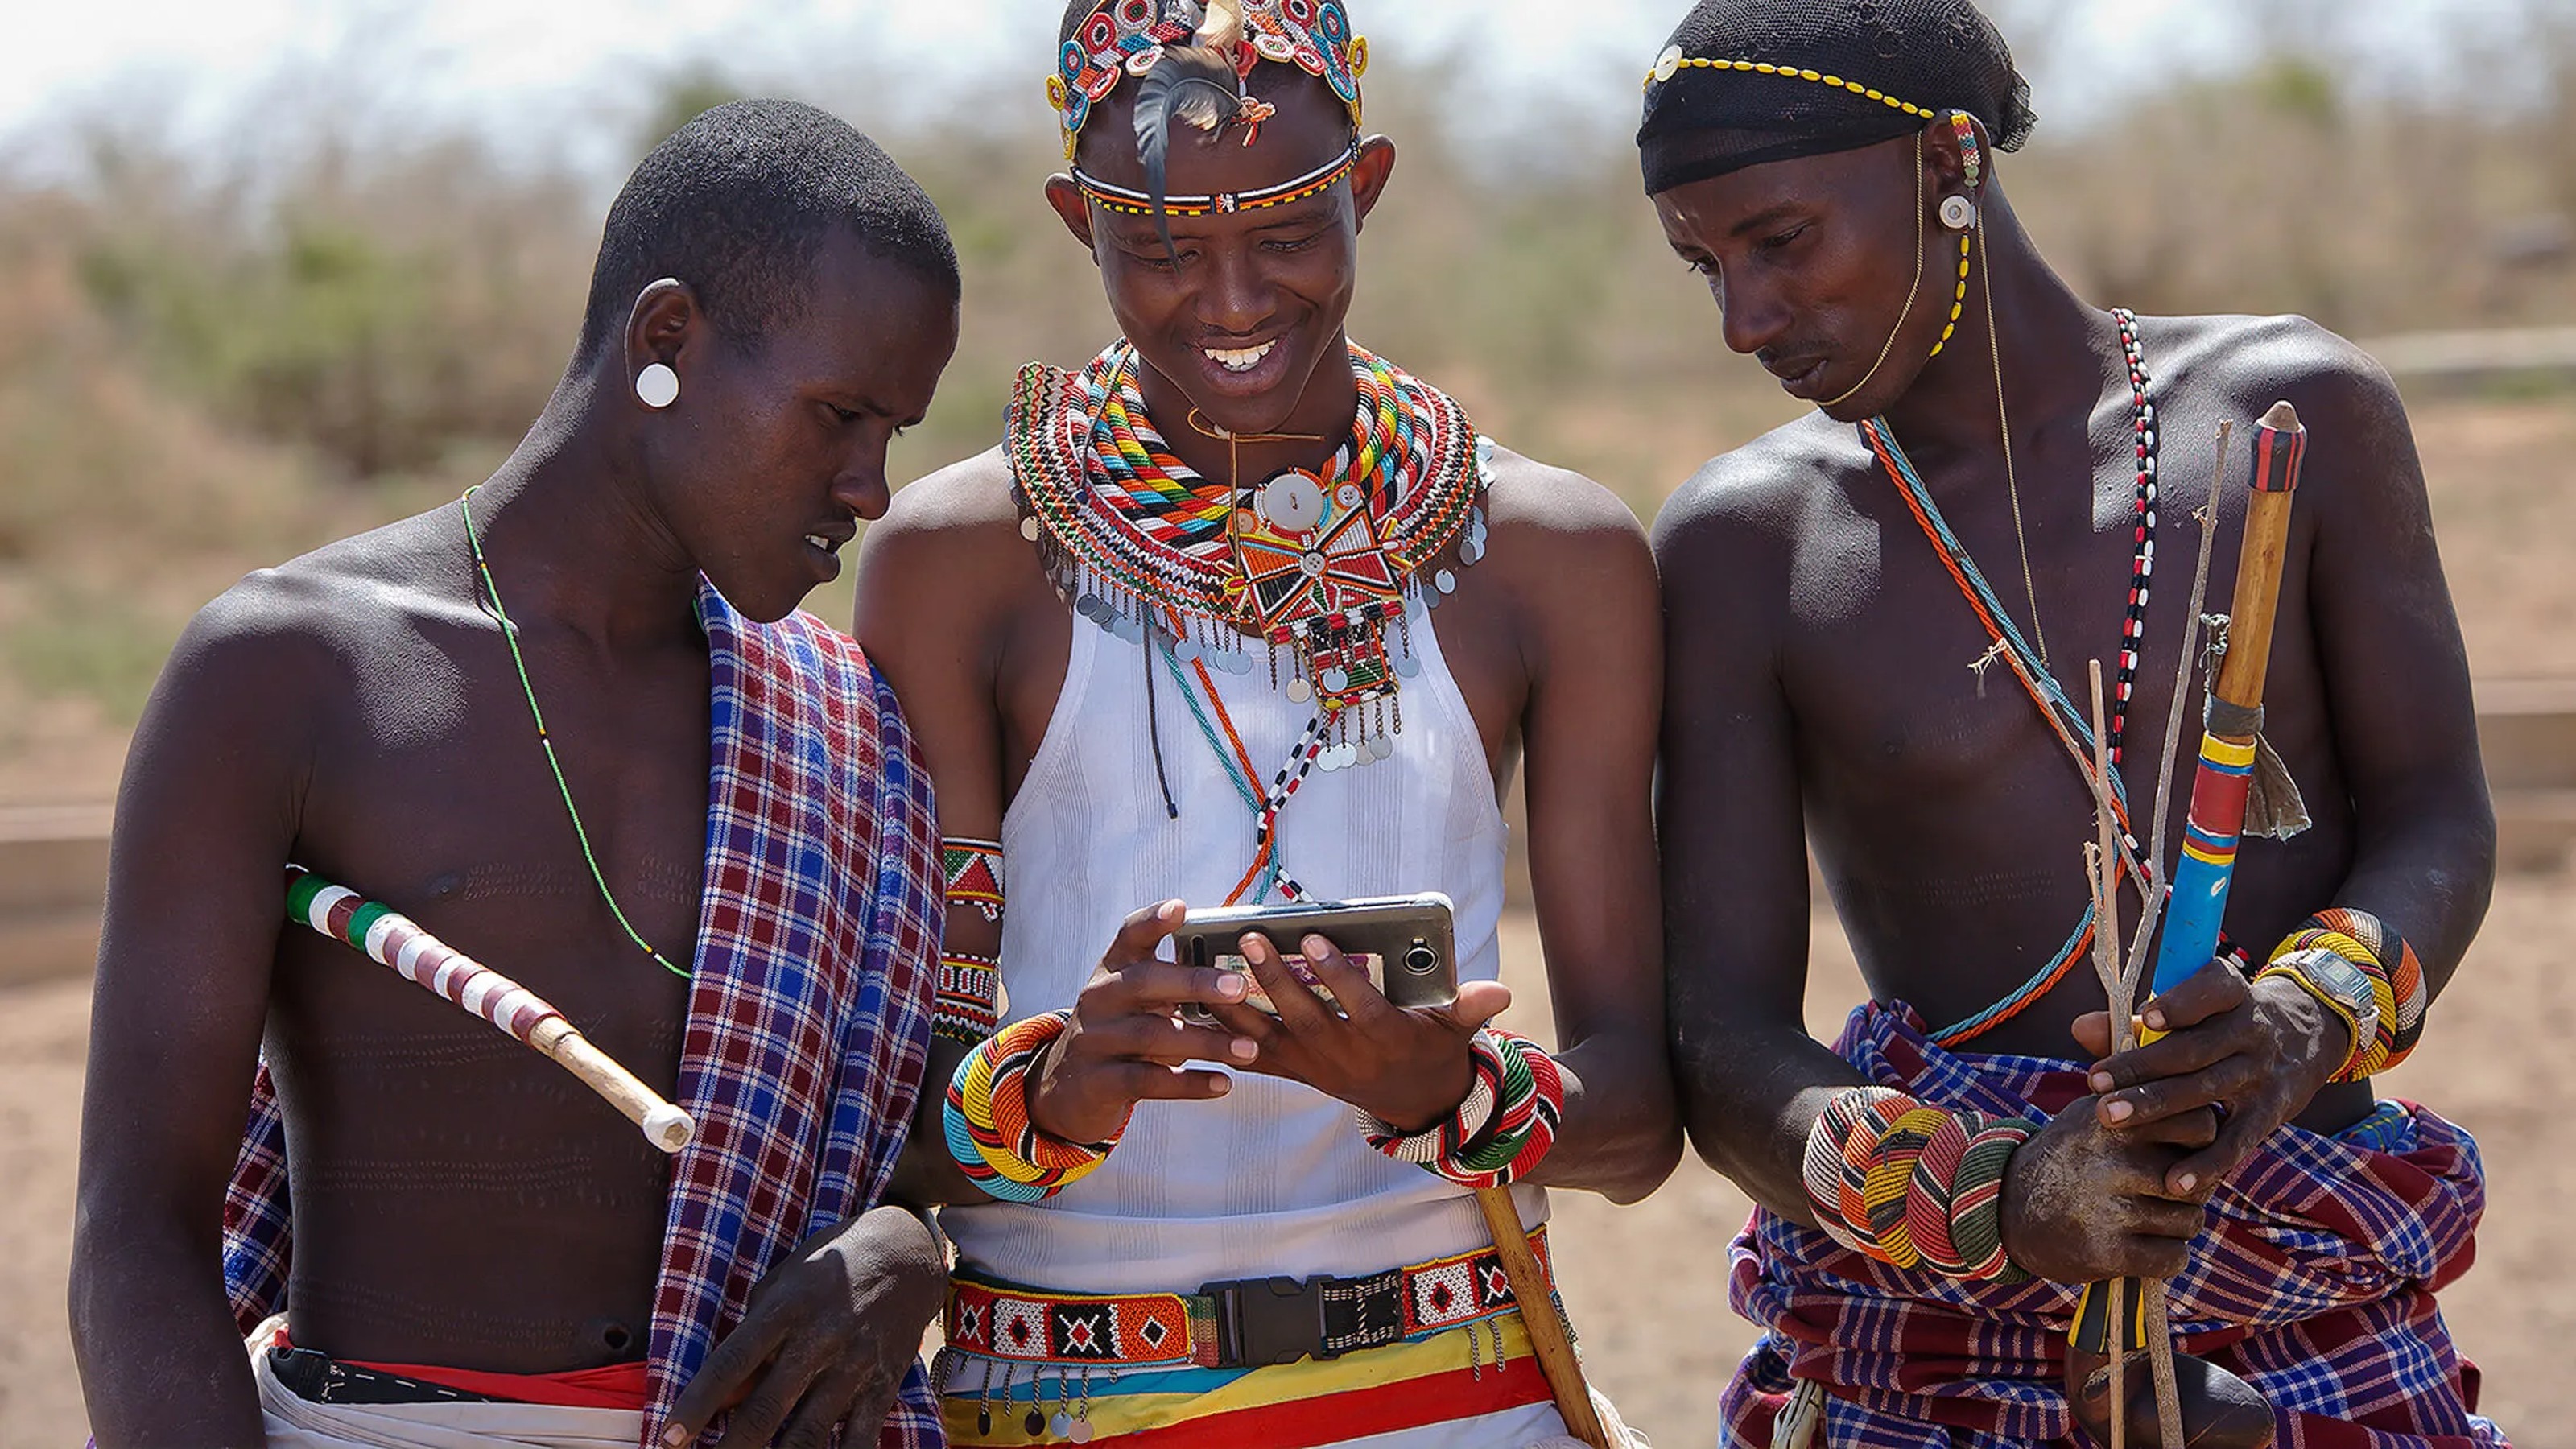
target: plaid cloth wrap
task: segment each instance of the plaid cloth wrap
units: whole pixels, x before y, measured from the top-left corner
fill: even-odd
[[[751,623],[703,585],[698,606],[712,662],[712,765],[703,910],[676,1103],[692,1113],[699,1135],[675,1160],[649,1351],[651,1402],[644,1443],[656,1443],[663,1415],[719,1335],[740,1321],[748,1293],[764,1272],[804,1238],[879,1203],[907,1137],[927,1057],[943,887],[930,782],[893,697],[851,640],[801,612],[773,626]],[[290,1247],[284,1126],[264,1067],[225,1208],[224,1266],[235,1317],[246,1333],[285,1300]],[[933,1449],[944,1442],[925,1371],[916,1361],[880,1440],[881,1449]]]
[[[2467,1132],[2418,1106],[2388,1103],[2365,1132],[2330,1139],[2285,1126],[2214,1195],[2188,1271],[2173,1282],[2172,1319],[2185,1347],[2246,1377],[2276,1407],[2283,1449],[2465,1449],[2506,1443],[2498,1427],[2474,1414],[2478,1372],[2455,1352],[2432,1295],[2467,1270],[2485,1194],[2477,1147]],[[1840,1449],[1997,1449],[2009,1444],[2081,1444],[2059,1384],[2077,1288],[2045,1282],[1967,1284],[1879,1263],[1761,1209],[1731,1249],[1731,1306],[1768,1332],[1742,1363],[1723,1397],[1724,1446],[1765,1446],[1794,1380],[1819,1379],[1829,1388],[1823,1442]],[[1953,1055],[1930,1042],[1921,1018],[1901,1004],[1869,1004],[1855,1011],[1835,1049],[1870,1079],[1946,1106],[2045,1118],[2087,1093],[2085,1064],[2029,1057]]]

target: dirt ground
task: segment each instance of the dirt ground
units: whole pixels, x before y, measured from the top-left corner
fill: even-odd
[[[2567,1374],[2569,1341],[2576,1341],[2576,1277],[2562,1257],[2561,1205],[2576,1198],[2569,1134],[2551,1104],[2576,1099],[2576,1066],[2561,1037],[2576,1015],[2576,989],[2555,946],[2576,907],[2576,874],[2504,881],[2485,935],[2463,972],[2476,986],[2445,997],[2440,1026],[2412,1062],[2385,1080],[2391,1093],[2429,1101],[2479,1135],[2492,1176],[2492,1199],[2476,1268],[2444,1301],[2464,1349],[2485,1370],[2485,1407],[2527,1446],[2576,1445],[2576,1385]],[[1590,1371],[1631,1421],[1666,1448],[1712,1443],[1716,1394],[1753,1332],[1725,1308],[1725,1248],[1749,1212],[1745,1197],[1693,1159],[1648,1202],[1624,1210],[1587,1195],[1558,1194],[1554,1244]],[[0,1091],[0,1306],[0,1446],[77,1446],[84,1426],[64,1323],[63,1299],[88,992],[84,981],[0,991],[0,1060],[14,1064]],[[1812,1028],[1829,1036],[1862,989],[1831,917],[1819,916],[1808,1012]],[[1533,920],[1507,922],[1507,976],[1521,985],[1513,1020],[1542,1037],[1548,1033]]]
[[[2576,1138],[2557,1111],[2576,1096],[2576,1061],[2564,1038],[2576,1025],[2576,994],[2559,945],[2576,919],[2576,869],[2502,880],[2484,931],[2416,1059],[2384,1081],[2389,1092],[2425,1101],[2472,1129],[2483,1144],[2493,1189],[2476,1268],[2444,1301],[2463,1350],[2485,1370],[2485,1407],[2525,1446],[2575,1446],[2576,1272],[2564,1258],[2563,1204],[2576,1200]],[[1632,1421],[1667,1448],[1712,1442],[1717,1391],[1752,1333],[1725,1308],[1724,1249],[1748,1212],[1740,1193],[1691,1160],[1660,1193],[1634,1209],[1559,1194],[1556,1239],[1567,1301],[1585,1338],[1589,1368]],[[2576,580],[2567,566],[2576,529],[2576,480],[2560,460],[2576,456],[2576,405],[2449,405],[2419,410],[2417,420],[2449,571],[2480,677],[2576,676]],[[84,980],[0,990],[0,1187],[0,1448],[78,1445],[84,1428],[62,1309],[89,988]],[[97,799],[111,792],[119,747],[67,724],[0,751],[0,798]],[[1818,916],[1809,1023],[1828,1036],[1862,989],[1830,916]],[[1516,1016],[1547,1035],[1534,927],[1522,919],[1508,924],[1507,976],[1523,994]]]

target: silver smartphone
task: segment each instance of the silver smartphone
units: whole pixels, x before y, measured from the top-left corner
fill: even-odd
[[[1455,1002],[1458,982],[1452,902],[1439,892],[1405,896],[1273,906],[1192,910],[1174,935],[1175,958],[1180,964],[1243,972],[1250,988],[1247,1004],[1276,1016],[1275,1006],[1242,957],[1241,937],[1261,933],[1277,946],[1286,965],[1310,991],[1329,1005],[1333,998],[1298,955],[1298,943],[1308,934],[1323,936],[1344,953],[1391,1003],[1399,1007],[1438,1007]],[[1195,1024],[1214,1025],[1213,1017],[1193,1004],[1181,1014]]]

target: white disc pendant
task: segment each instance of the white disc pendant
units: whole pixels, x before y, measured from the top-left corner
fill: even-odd
[[[656,362],[645,367],[635,378],[634,389],[637,398],[648,407],[657,411],[667,409],[675,403],[680,393],[680,383],[675,371],[665,363]]]
[[[1265,521],[1277,532],[1290,535],[1303,534],[1322,522],[1326,499],[1318,479],[1300,470],[1291,469],[1274,477],[1260,487],[1256,495],[1256,505]]]
[[[1944,227],[1953,231],[1967,231],[1975,225],[1977,218],[1976,204],[1967,196],[1954,194],[1944,197],[1939,206],[1939,218]]]

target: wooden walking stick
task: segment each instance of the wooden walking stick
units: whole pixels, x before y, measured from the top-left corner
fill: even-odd
[[[1565,1319],[1559,1309],[1544,1270],[1531,1247],[1509,1186],[1478,1188],[1474,1196],[1484,1216],[1542,1370],[1569,1433],[1594,1449],[1629,1449],[1625,1444],[1614,1443],[1597,1413]]]
[[[640,1128],[647,1140],[663,1152],[676,1154],[694,1138],[694,1121],[597,1048],[552,1005],[505,976],[454,950],[406,917],[296,865],[286,867],[288,915],[293,920],[357,950],[423,988],[476,1015],[564,1067]]]
[[[2289,792],[2269,805],[2295,811],[2295,792],[2261,743],[2262,707],[2292,509],[2307,437],[2293,407],[2284,400],[2270,408],[2255,429],[2250,496],[2223,652],[2210,697],[2181,858],[2175,868],[2153,975],[2153,993],[2170,992],[2210,963],[2216,953],[2234,862],[2258,775],[2276,773],[2268,788]],[[2130,1279],[2116,1296],[2101,1283],[2086,1286],[2069,1336],[2075,1347],[2120,1364],[2123,1353],[2150,1344],[2150,1294],[2162,1291]],[[2169,1376],[2158,1373],[2160,1419],[2174,1418]],[[2113,1001],[2115,1049],[2130,1033],[2123,1001]],[[2113,1423],[2125,1420],[2126,1402],[2113,1403]]]

